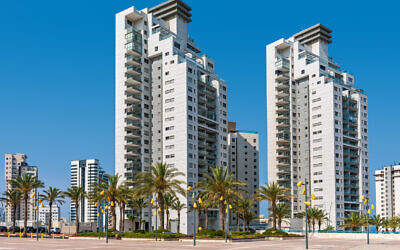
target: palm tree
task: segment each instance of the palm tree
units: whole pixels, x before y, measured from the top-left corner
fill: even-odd
[[[318,210],[319,209],[310,207],[309,209],[308,207],[308,217],[310,217],[312,226],[312,230],[314,233],[315,229],[315,225],[317,221]]]
[[[245,215],[244,219],[245,225],[246,227],[244,231],[246,231],[246,228],[248,232],[249,230],[249,225],[252,220],[257,219],[257,217],[255,213],[251,211],[247,212],[249,213],[245,213]]]
[[[347,217],[343,218],[345,223],[342,225],[340,226],[344,228],[349,228],[349,227],[353,230],[351,231],[355,231],[360,228],[361,225],[362,227],[362,218],[359,213],[356,212],[352,212],[349,217]]]
[[[44,187],[44,184],[34,176],[30,174],[25,174],[21,176],[18,176],[15,180],[11,180],[10,182],[12,186],[17,188],[16,189],[22,194],[22,197],[24,201],[24,237],[26,237],[27,218],[28,202],[29,193],[38,188]]]
[[[149,202],[142,196],[137,195],[139,194],[133,193],[130,198],[132,199],[130,201],[132,208],[137,208],[139,211],[139,230],[143,230],[142,227],[142,214],[143,208],[144,208],[149,206]]]
[[[131,213],[128,215],[128,219],[131,221],[132,227],[132,232],[135,231],[135,224],[134,224],[136,217],[133,213]]]
[[[209,208],[214,207],[215,203],[215,201],[211,199],[208,193],[209,192],[202,191],[199,193],[199,197],[202,198],[202,206],[204,210],[205,218],[205,229],[208,229],[209,221],[208,212]]]
[[[76,213],[75,219],[76,229],[76,234],[79,233],[79,206],[83,198],[87,196],[85,190],[84,192],[84,187],[80,186],[75,186],[68,188],[66,192],[63,194],[71,199],[71,203],[74,204],[75,209]]]
[[[178,219],[177,232],[180,233],[180,214],[182,209],[185,208],[185,204],[180,202],[179,198],[175,198],[173,203],[172,204],[172,209],[173,209],[178,212],[177,213]]]
[[[50,230],[52,226],[52,205],[55,204],[62,205],[64,202],[64,200],[63,200],[65,196],[63,192],[57,188],[49,187],[48,190],[44,190],[44,194],[41,194],[40,197],[43,201],[48,201],[49,207],[49,221],[48,225],[49,231],[48,230],[49,235],[51,234]]]
[[[224,231],[225,225],[225,201],[235,201],[234,197],[239,194],[239,187],[246,185],[244,182],[237,181],[233,176],[233,174],[228,173],[228,167],[217,166],[211,169],[211,175],[206,173],[202,176],[206,178],[206,181],[202,181],[198,182],[197,187],[207,192],[211,200],[218,202],[219,214],[219,229]]]
[[[115,204],[118,200],[119,193],[118,186],[120,176],[119,174],[111,175],[106,173],[106,178],[100,178],[97,182],[92,184],[92,191],[90,195],[92,202],[99,201],[110,202],[111,224],[111,228],[116,231],[116,215]]]
[[[386,218],[384,218],[382,224],[383,228],[385,228],[385,231],[388,232],[390,227],[389,224],[389,220]]]
[[[283,202],[281,202],[277,204],[276,209],[276,213],[278,228],[278,230],[281,230],[281,226],[284,219],[290,215],[291,211],[290,207],[285,203]]]
[[[316,209],[316,212],[314,216],[315,216],[318,224],[318,229],[320,232],[321,228],[323,221],[328,220],[328,217],[324,210],[320,209]]]
[[[396,230],[399,225],[400,220],[399,217],[395,216],[394,216],[390,218],[388,224],[389,228],[391,228],[393,232],[396,232]]]
[[[168,193],[167,192],[164,196],[164,203],[166,214],[167,230],[170,231],[170,214],[169,210],[172,206],[175,198],[172,194]]]
[[[241,198],[242,199],[239,199],[236,205],[238,206],[238,210],[237,208],[240,217],[242,218],[243,222],[243,231],[247,230],[246,229],[247,222],[246,218],[248,218],[248,214],[251,213],[251,210],[254,204],[253,200]],[[240,227],[239,228],[240,230]]]
[[[377,215],[372,216],[371,220],[371,224],[375,225],[376,226],[376,230],[379,231],[379,230],[383,225],[384,218],[382,218],[379,214]]]
[[[126,185],[119,185],[117,189],[117,195],[116,200],[120,209],[120,227],[119,231],[122,232],[124,232],[124,225],[125,209],[126,205],[128,202],[132,192],[132,189],[130,188]]]
[[[11,209],[12,215],[13,229],[13,233],[15,233],[16,219],[16,214],[17,206],[20,204],[22,196],[19,190],[13,189],[9,189],[5,192],[4,193],[2,198],[0,198],[0,201],[4,201],[8,207],[9,206]]]
[[[287,192],[291,190],[288,188],[283,188],[278,185],[277,182],[272,182],[265,186],[261,186],[259,190],[257,192],[256,199],[261,200],[259,201],[267,200],[270,204],[272,212],[273,223],[273,227],[276,231],[277,218],[276,217],[276,207],[278,202],[286,200],[291,198],[291,195],[287,194]]]
[[[156,163],[156,165],[150,167],[150,173],[146,172],[141,172],[136,175],[137,192],[144,195],[150,195],[157,194],[157,199],[158,205],[162,211],[160,214],[160,225],[161,229],[164,229],[164,196],[166,193],[170,193],[174,195],[177,193],[184,195],[186,194],[185,189],[181,186],[186,185],[185,181],[176,178],[180,176],[184,176],[184,173],[178,171],[178,169],[164,163]]]

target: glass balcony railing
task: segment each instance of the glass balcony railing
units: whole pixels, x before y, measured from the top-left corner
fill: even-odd
[[[290,64],[288,59],[284,58],[279,58],[275,63],[275,67],[283,69],[287,69],[287,71],[290,67]]]

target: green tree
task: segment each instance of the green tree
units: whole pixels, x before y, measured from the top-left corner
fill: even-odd
[[[164,196],[164,206],[166,214],[167,230],[169,231],[171,230],[170,221],[170,213],[169,209],[172,208],[175,197],[175,196],[170,193],[166,193]]]
[[[125,209],[130,197],[132,192],[133,192],[131,188],[130,188],[126,185],[122,184],[124,185],[119,185],[117,188],[117,193],[116,200],[118,204],[120,212],[120,226],[119,230],[120,232],[124,232],[124,225]]]
[[[92,187],[92,191],[89,195],[92,202],[109,202],[111,206],[110,205],[111,221],[111,229],[116,230],[116,211],[115,206],[118,201],[119,195],[121,190],[118,189],[118,185],[120,177],[119,174],[112,175],[106,174],[104,179],[102,178],[99,179],[98,182],[93,183]]]
[[[286,218],[290,216],[291,210],[289,206],[285,203],[283,202],[281,202],[277,204],[276,209],[276,219],[277,217],[278,230],[281,230],[282,223],[285,219]]]
[[[379,231],[383,225],[384,219],[385,218],[382,218],[379,214],[377,215],[373,215],[371,219],[371,224],[376,226],[376,230]]]
[[[324,210],[320,209],[316,209],[315,213],[314,215],[316,220],[318,224],[318,230],[321,231],[321,228],[323,221],[328,220],[328,217]]]
[[[0,201],[4,201],[9,208],[10,206],[11,211],[12,217],[11,217],[13,225],[13,233],[15,233],[16,221],[16,213],[17,207],[20,203],[22,198],[22,194],[18,191],[20,190],[12,189],[8,189],[8,190],[4,192],[3,197],[0,198]]]
[[[139,215],[139,229],[142,230],[143,230],[142,225],[142,212],[144,208],[149,206],[150,205],[149,203],[144,196],[138,195],[137,193],[133,193],[130,198],[131,198],[130,203],[132,207],[138,209]]]
[[[12,186],[16,188],[22,195],[22,196],[24,203],[24,237],[26,237],[27,220],[27,216],[28,204],[29,193],[37,189],[38,188],[44,187],[44,186],[43,182],[42,182],[35,177],[29,174],[25,174],[21,176],[18,176],[15,180],[11,180],[10,182]]]
[[[65,196],[70,198],[71,200],[71,202],[74,206],[76,212],[75,221],[76,229],[76,233],[79,233],[79,206],[81,202],[87,195],[85,191],[84,192],[84,187],[80,186],[81,187],[75,186],[68,188],[64,193]]]
[[[286,194],[291,190],[288,188],[283,188],[278,185],[277,182],[272,182],[265,186],[261,186],[259,190],[257,192],[256,199],[260,200],[261,201],[265,200],[269,202],[272,212],[273,224],[273,228],[276,230],[277,219],[276,214],[276,207],[278,202],[290,199],[292,197],[290,194]]]
[[[357,230],[362,226],[363,222],[362,216],[358,213],[356,212],[352,212],[350,215],[350,216],[343,218],[344,220],[344,224],[340,226],[344,228],[351,228],[352,231],[356,231]]]
[[[204,209],[205,219],[205,229],[208,229],[209,223],[209,219],[208,212],[209,208],[214,207],[215,207],[215,203],[216,204],[214,200],[210,198],[208,192],[202,191],[199,194],[199,196],[202,200],[202,208]]]
[[[57,188],[49,187],[48,189],[43,191],[44,193],[45,194],[41,194],[40,197],[43,201],[47,201],[49,205],[49,216],[48,229],[49,229],[48,233],[49,235],[51,234],[50,230],[52,226],[52,205],[54,204],[61,205],[64,203],[64,199],[65,195],[64,194],[61,190]]]
[[[233,174],[229,174],[227,167],[218,166],[210,168],[211,174],[206,173],[202,175],[207,179],[204,181],[200,181],[197,185],[198,189],[208,192],[209,198],[218,203],[219,215],[219,229],[224,231],[225,225],[225,202],[232,202],[235,200],[235,196],[238,196],[240,187],[245,185],[245,183],[236,180],[233,176]]]
[[[391,228],[393,232],[396,232],[397,227],[399,226],[400,218],[396,216],[393,216],[389,219],[388,224],[389,228]]]
[[[174,195],[177,193],[184,195],[186,195],[186,190],[181,186],[186,185],[185,181],[179,179],[176,177],[184,176],[184,173],[178,171],[178,169],[164,163],[156,163],[156,165],[150,167],[150,173],[146,172],[141,172],[136,175],[136,189],[138,193],[145,195],[150,195],[157,194],[157,202],[162,212],[160,214],[160,225],[161,229],[164,229],[164,196],[166,193],[170,193]]]
[[[184,207],[185,209],[185,204],[180,202],[179,198],[176,197],[174,200],[173,204],[172,205],[172,210],[173,208],[176,212],[177,210],[178,223],[177,228],[177,232],[180,233],[180,219],[181,211]]]
[[[132,232],[135,231],[135,224],[136,216],[132,213],[131,212],[128,216],[128,218],[131,222],[132,228]]]

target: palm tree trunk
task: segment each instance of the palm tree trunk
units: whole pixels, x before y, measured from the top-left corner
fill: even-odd
[[[164,198],[163,194],[159,192],[158,195],[158,203],[161,211],[160,214],[160,228],[163,229],[164,229]]]
[[[243,212],[242,215],[242,224],[243,222],[242,228],[243,230],[241,231],[245,231],[245,212]]]
[[[205,228],[208,229],[208,222],[209,224],[208,218],[209,220],[208,215],[208,207],[206,207],[205,210]]]
[[[111,213],[112,221],[111,225],[112,223],[111,228],[114,230],[116,230],[116,214],[115,207],[113,206],[111,206]]]
[[[28,198],[28,194],[26,194],[28,193],[24,194],[24,232],[23,236],[25,237],[27,236],[26,232],[27,226],[27,206]]]
[[[319,220],[318,225],[319,230],[317,231],[321,231],[321,227],[322,221],[321,223]]]
[[[178,211],[178,221],[177,230],[179,234],[180,232],[180,211]]]
[[[237,217],[236,221],[237,225],[237,231],[240,231],[240,219],[239,218],[240,214],[238,213],[237,212]]]
[[[276,218],[276,201],[273,201],[271,205],[272,207],[273,224],[273,226],[274,230],[278,229],[276,227],[276,221],[277,223]]]
[[[13,231],[12,229],[13,235],[15,233],[16,219],[16,206],[13,206]]]
[[[219,229],[223,231],[224,229],[224,203],[223,201],[219,201]]]
[[[166,212],[166,227],[168,231],[170,231],[169,224],[169,211],[167,207]]]
[[[76,218],[76,224],[75,222],[76,226],[76,234],[79,233],[79,214],[78,210],[79,208],[78,201],[75,201]]]
[[[139,230],[142,230],[142,208],[139,208]]]
[[[120,212],[120,226],[119,230],[120,232],[124,232],[124,208],[125,204],[122,203],[121,205]]]
[[[49,201],[50,212],[49,213],[49,222],[48,226],[49,224],[48,231],[49,229],[48,233],[49,235],[51,234],[50,231],[52,224],[52,203],[53,202]]]
[[[280,217],[278,220],[278,230],[281,230],[282,219]]]

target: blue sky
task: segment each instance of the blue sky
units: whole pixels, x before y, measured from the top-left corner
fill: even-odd
[[[63,189],[69,186],[69,161],[77,159],[98,158],[107,172],[114,172],[114,14],[134,4],[140,9],[160,4],[162,0],[120,1],[88,0],[53,1],[3,0],[0,12],[0,29],[2,33],[0,41],[0,155],[7,153],[26,153],[30,164],[39,166],[39,176],[46,184]],[[330,46],[330,53],[342,67],[355,75],[356,86],[365,90],[369,98],[370,166],[372,175],[374,169],[400,160],[398,143],[400,139],[399,129],[400,117],[398,95],[400,88],[398,73],[400,51],[397,44],[400,39],[398,9],[395,3],[380,1],[369,4],[359,1],[310,1],[306,2],[290,1],[202,1],[186,0],[193,9],[193,22],[189,24],[189,32],[205,53],[215,59],[217,73],[228,83],[228,119],[237,121],[239,129],[258,131],[260,135],[260,165],[261,185],[267,181],[266,136],[266,120],[265,45],[280,38],[289,36],[316,23],[322,23],[333,30],[333,42]],[[0,162],[0,176],[4,176],[4,157]],[[4,178],[0,177],[0,193],[5,189]],[[374,199],[374,183],[371,178],[371,194]],[[67,206],[63,206],[62,216],[68,215]],[[267,211],[265,205],[261,212]]]

